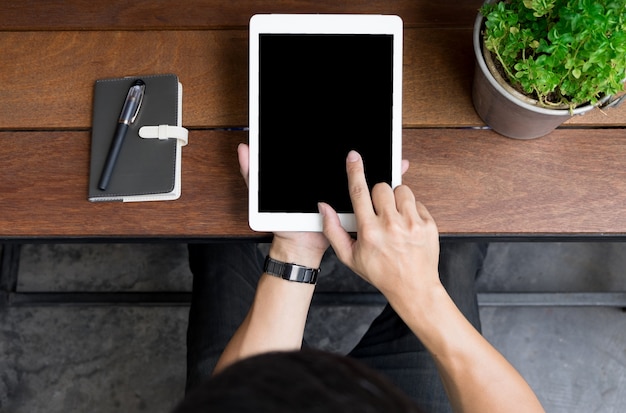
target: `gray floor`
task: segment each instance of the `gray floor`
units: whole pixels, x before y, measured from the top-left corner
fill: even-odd
[[[188,309],[186,305],[30,305],[0,307],[0,412],[168,412],[182,396],[185,370],[185,336]],[[538,394],[548,412],[586,413],[593,412],[624,412],[626,404],[626,313],[616,307],[510,306],[480,306],[484,335],[518,368]],[[187,267],[185,246],[176,244],[50,245],[40,244],[22,246],[17,292],[101,292],[190,291],[191,275]],[[626,243],[498,243],[491,246],[480,284],[482,292],[599,292],[626,291]],[[316,306],[311,311],[306,340],[322,348],[342,352],[351,348],[380,309],[380,305],[358,306]],[[327,267],[337,266],[336,275],[320,282],[320,290],[360,290],[365,287],[360,281],[342,274],[336,262],[330,258]]]

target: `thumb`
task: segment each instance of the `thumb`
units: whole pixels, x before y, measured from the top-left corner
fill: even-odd
[[[343,262],[349,266],[350,260],[352,256],[352,246],[354,241],[350,235],[345,230],[342,226],[336,211],[329,205],[323,202],[318,202],[318,209],[323,218],[323,232],[333,248],[338,258]]]

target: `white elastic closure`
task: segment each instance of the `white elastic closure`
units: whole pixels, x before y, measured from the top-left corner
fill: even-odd
[[[177,139],[181,142],[182,146],[187,145],[188,141],[188,130],[185,128],[180,126],[162,125],[156,126],[144,126],[139,129],[139,136],[146,139],[153,138],[157,138],[162,140],[169,139]]]

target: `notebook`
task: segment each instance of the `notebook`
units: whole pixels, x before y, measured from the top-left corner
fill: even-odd
[[[129,202],[171,200],[178,199],[181,194],[181,173],[182,147],[187,144],[188,132],[182,125],[182,86],[175,74],[159,74],[146,76],[103,79],[96,81],[94,91],[89,188],[88,200],[93,202],[104,201],[116,201]],[[140,108],[134,121],[130,124],[122,145],[108,185],[105,190],[99,189],[98,185],[129,88],[139,79],[145,83],[145,90]]]
[[[379,182],[386,182],[394,187],[401,183],[402,98],[402,20],[397,16],[388,15],[276,14],[257,14],[250,19],[250,62],[249,135],[250,157],[249,194],[249,225],[255,231],[322,231],[322,218],[318,212],[317,203],[322,200],[335,208],[346,231],[356,231],[356,222],[349,195],[345,165],[346,156],[351,149],[358,150],[364,161],[366,178],[370,187]]]

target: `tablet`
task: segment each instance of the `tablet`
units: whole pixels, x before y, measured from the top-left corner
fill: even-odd
[[[250,19],[249,137],[250,159],[249,194],[249,226],[256,231],[322,231],[322,219],[317,207],[319,201],[327,202],[338,212],[343,226],[348,232],[356,231],[356,223],[349,195],[345,165],[346,156],[351,149],[358,150],[364,161],[366,178],[370,187],[379,182],[388,182],[393,188],[401,183],[402,95],[402,21],[398,16],[382,15],[275,14],[258,14]]]

